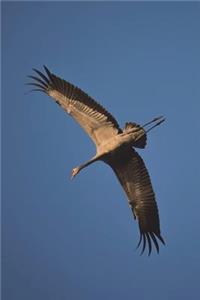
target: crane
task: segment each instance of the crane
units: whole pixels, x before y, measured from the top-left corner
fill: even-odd
[[[147,246],[149,256],[152,251],[153,243],[158,254],[159,252],[159,240],[163,245],[165,243],[160,231],[160,225],[158,209],[154,193],[149,174],[143,160],[140,155],[136,152],[135,148],[145,148],[147,141],[147,133],[154,128],[163,123],[165,119],[163,116],[157,117],[141,126],[133,122],[127,122],[123,130],[119,126],[115,118],[102,106],[79,88],[50,72],[48,68],[44,66],[45,73],[33,68],[35,74],[29,76],[33,81],[27,84],[34,86],[33,91],[40,91],[53,98],[60,107],[78,122],[81,127],[85,130],[96,146],[96,153],[91,159],[72,170],[71,177],[72,179],[84,168],[97,161],[102,161],[111,167],[116,175],[126,194],[128,199],[128,203],[132,211],[134,218],[138,221],[140,236],[137,248],[142,245],[141,255]]]

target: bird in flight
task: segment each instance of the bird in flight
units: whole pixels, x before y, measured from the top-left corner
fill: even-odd
[[[164,240],[161,235],[158,209],[149,174],[142,159],[134,148],[145,148],[147,140],[147,133],[165,120],[163,116],[155,118],[149,122],[141,126],[133,122],[126,123],[123,131],[119,126],[116,120],[107,110],[79,88],[53,74],[44,66],[45,73],[33,68],[35,75],[27,76],[33,80],[29,85],[36,87],[32,90],[42,92],[53,98],[57,104],[63,108],[69,115],[73,117],[92,139],[96,146],[96,154],[88,161],[72,170],[72,178],[76,176],[82,169],[99,160],[104,162],[112,168],[124,190],[127,196],[129,205],[132,211],[134,218],[138,221],[140,236],[138,247],[142,244],[141,255],[147,246],[149,256],[151,253],[153,243],[158,254],[159,252],[159,241],[164,244]]]

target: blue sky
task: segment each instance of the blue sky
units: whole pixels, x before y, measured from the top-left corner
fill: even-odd
[[[199,293],[199,254],[200,250],[199,229],[199,180],[200,176],[199,165],[200,144],[199,139],[200,79],[200,3],[155,2],[99,3],[47,3],[3,2],[2,7],[2,102],[3,200],[2,204],[3,244],[3,300],[48,299],[70,300],[101,299],[130,299],[155,300],[195,299]],[[32,74],[32,68],[41,68],[45,63],[51,71],[80,87],[104,105],[117,119],[122,127],[127,120],[142,123],[162,114],[168,118],[164,124],[150,133],[146,149],[140,151],[149,170],[159,206],[162,234],[166,241],[166,247],[161,247],[160,255],[153,253],[150,258],[135,251],[139,236],[137,223],[133,219],[123,190],[109,167],[99,162],[82,171],[74,181],[69,180],[71,169],[88,159],[95,153],[95,147],[82,129],[49,98],[42,94],[36,93],[25,94],[29,88],[23,84],[27,81],[26,75]]]

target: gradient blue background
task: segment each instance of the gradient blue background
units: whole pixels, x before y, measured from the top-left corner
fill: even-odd
[[[3,174],[3,300],[39,300],[132,299],[153,300],[197,299],[200,291],[199,284],[200,264],[199,213],[200,209],[199,190],[199,162],[200,144],[199,140],[200,84],[200,3],[158,3],[3,3],[2,60],[3,73],[2,84]],[[140,152],[150,172],[160,211],[161,229],[168,246],[161,248],[160,255],[153,253],[149,259],[146,254],[140,257],[135,248],[138,241],[138,228],[128,207],[125,195],[110,168],[102,163],[97,163],[82,172],[74,181],[70,181],[71,169],[88,159],[95,153],[95,147],[81,128],[49,98],[39,93],[24,94],[30,89],[25,84],[27,74],[32,74],[32,67],[40,69],[43,64],[47,65],[53,72],[79,86],[104,105],[117,119],[122,127],[126,121],[145,122],[156,116],[164,114],[168,120],[164,124],[149,134],[148,145],[145,150]]]

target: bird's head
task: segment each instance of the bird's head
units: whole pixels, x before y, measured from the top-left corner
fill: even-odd
[[[72,170],[71,175],[71,179],[72,179],[79,173],[80,169],[81,168],[77,167],[73,169]]]

